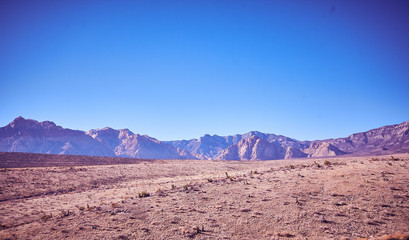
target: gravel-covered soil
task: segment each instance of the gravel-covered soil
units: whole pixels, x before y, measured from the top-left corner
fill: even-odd
[[[44,167],[18,168],[0,168],[0,239],[357,239],[361,238],[386,239],[409,239],[409,205],[409,153],[393,156],[353,157],[266,161],[251,161],[164,160],[136,161],[132,164],[84,166],[62,166],[52,167],[52,161]]]

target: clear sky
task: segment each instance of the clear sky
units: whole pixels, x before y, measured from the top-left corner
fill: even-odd
[[[0,4],[0,126],[5,126],[19,115],[41,121],[50,120],[67,128],[86,130],[108,126],[115,128],[128,128],[136,133],[147,134],[160,140],[168,140],[197,138],[205,134],[229,135],[253,130],[284,135],[302,140],[344,137],[352,133],[409,120],[409,1],[330,1],[256,1],[190,0],[155,1],[36,1],[2,0]]]

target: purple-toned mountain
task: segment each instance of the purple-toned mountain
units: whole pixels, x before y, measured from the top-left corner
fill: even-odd
[[[115,156],[111,150],[83,132],[69,129],[65,129],[49,121],[40,122],[22,117],[18,117],[5,127],[0,128],[0,151],[5,152],[21,152],[40,153],[57,154],[80,155],[105,156]]]
[[[20,152],[41,153],[56,154],[79,155],[106,156],[115,156],[136,158],[157,159],[195,159],[189,153],[164,143],[145,135],[134,134],[127,129],[116,130],[111,128],[107,128],[92,130],[86,132],[68,129],[63,128],[50,121],[39,122],[34,120],[19,117],[5,127],[0,128],[0,152]]]
[[[243,143],[239,144],[242,139],[246,140],[255,136],[268,142],[280,145],[284,150],[285,154],[280,156],[275,156],[274,159],[279,158],[285,159],[307,157],[322,157],[335,156],[344,154],[363,155],[376,155],[409,152],[409,121],[399,124],[382,127],[364,132],[353,134],[348,137],[344,138],[310,141],[300,141],[280,135],[262,133],[255,131],[240,135],[240,134],[229,136],[206,135],[198,139],[175,141],[169,141],[167,143],[190,152],[194,156],[199,159],[237,159],[241,160],[254,158],[243,157],[238,153],[241,151],[248,151],[249,146]],[[258,159],[268,159],[270,155],[263,156],[262,154],[256,154]]]
[[[87,132],[77,130],[65,129],[49,121],[40,122],[19,117],[4,127],[0,128],[0,152],[22,152],[79,155],[108,156],[154,159],[206,159],[251,160],[285,159],[307,157],[322,157],[335,156],[343,154],[366,155],[388,154],[409,152],[409,121],[400,124],[387,126],[351,135],[345,138],[310,141],[300,141],[280,135],[262,133],[255,131],[244,134],[238,134],[230,136],[205,135],[197,139],[162,142],[146,135],[135,134],[127,129],[116,130],[108,127],[101,129],[94,129]]]
[[[207,134],[197,139],[186,140],[166,141],[166,143],[170,144],[175,147],[179,148],[191,153],[194,156],[199,159],[214,159],[230,146],[238,144],[241,140],[245,140],[255,136],[259,138],[267,141],[276,143],[286,148],[289,147],[293,147],[299,149],[308,147],[309,142],[301,142],[291,138],[280,135],[262,133],[257,131],[252,131],[245,134],[238,134],[230,136],[225,136],[211,135]]]
[[[308,147],[304,146],[303,150],[295,147],[286,146],[278,141],[272,141],[270,142],[255,135],[249,138],[240,140],[238,144],[232,145],[220,153],[215,159],[228,160],[263,160],[286,159],[308,157],[324,157],[346,154],[327,142],[312,142]]]
[[[190,153],[176,148],[168,144],[166,144],[146,135],[133,134],[129,129],[116,130],[108,127],[101,129],[94,129],[87,132],[86,133],[112,150],[116,156],[149,159],[195,159]]]
[[[216,158],[222,160],[266,160],[283,159],[285,155],[286,150],[280,145],[276,143],[265,140],[255,135],[254,135],[246,139],[242,138],[237,144],[230,146],[221,152]]]
[[[322,142],[326,142],[331,144],[336,147],[341,151],[355,155],[376,155],[383,154],[402,153],[409,152],[409,120],[400,124],[386,126],[359,133],[355,133],[345,138],[329,139],[320,141]]]

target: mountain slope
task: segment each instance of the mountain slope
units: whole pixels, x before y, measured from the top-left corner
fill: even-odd
[[[126,129],[116,130],[108,127],[101,129],[93,129],[87,132],[86,133],[112,150],[116,156],[137,158],[156,159],[195,159],[189,153],[178,149],[168,144],[166,144],[146,135],[133,134],[130,130]]]
[[[281,146],[275,143],[270,142],[259,137],[255,135],[251,137],[246,139],[242,139],[236,144],[230,146],[226,149],[222,151],[220,155],[216,157],[216,159],[225,160],[264,160],[283,159],[285,155],[286,150]]]
[[[356,155],[368,155],[381,154],[400,153],[409,152],[409,120],[400,124],[386,126],[370,130],[365,132],[357,133],[351,135],[345,138],[329,139],[321,141],[326,142],[331,144],[336,147],[340,150],[344,152],[349,153]]]
[[[20,117],[19,117],[4,127],[0,128],[0,151],[7,152],[23,152],[40,153],[57,154],[80,155],[105,156],[115,156],[113,152],[108,148],[88,135],[81,131],[66,129],[56,125],[52,122],[47,121],[41,122]]]
[[[230,146],[238,144],[241,140],[245,140],[250,138],[256,136],[261,139],[265,140],[269,142],[274,142],[285,147],[293,147],[299,149],[304,147],[308,147],[309,142],[305,143],[280,135],[262,133],[257,131],[252,131],[245,134],[238,134],[230,136],[225,136],[211,135],[207,134],[202,137],[198,139],[184,140],[169,141],[165,142],[175,147],[182,149],[189,152],[194,156],[199,159],[215,159],[224,150]]]
[[[308,149],[303,149],[303,152],[307,154],[307,157],[322,157],[335,156],[345,154],[345,152],[340,151],[338,148],[326,142],[312,142]]]
[[[165,159],[195,159],[190,154],[182,150],[177,149],[170,145],[161,142],[148,136],[143,136],[133,133],[127,129],[116,130],[108,127],[103,129],[91,130],[87,132],[62,128],[54,123],[49,121],[40,122],[22,117],[18,117],[5,127],[0,128],[0,152],[22,152],[37,153],[96,156],[106,156],[110,157],[114,156],[152,159],[156,158]]]
[[[57,154],[102,156],[114,156],[138,158],[179,159],[214,159],[237,160],[253,160],[286,159],[308,157],[325,157],[345,154],[360,155],[373,155],[409,152],[409,121],[394,125],[386,126],[364,132],[353,134],[344,138],[309,141],[299,141],[282,135],[268,134],[254,131],[244,134],[238,134],[230,136],[206,135],[197,139],[171,141],[163,142],[149,136],[136,134],[127,129],[116,130],[108,127],[101,129],[93,129],[87,132],[77,130],[65,129],[49,121],[40,122],[19,117],[6,126],[0,128],[0,152],[23,152]]]

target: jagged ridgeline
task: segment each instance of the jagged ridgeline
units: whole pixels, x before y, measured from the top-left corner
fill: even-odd
[[[146,135],[135,134],[128,129],[122,129],[118,130],[107,127],[102,129],[93,129],[86,132],[77,130],[66,129],[49,121],[40,122],[22,117],[18,117],[8,125],[0,128],[0,152],[19,152],[99,156],[111,156],[151,159],[209,159],[232,160],[266,160],[334,156],[346,154],[359,155],[371,155],[409,152],[409,121],[400,124],[381,127],[370,131],[353,134],[345,138],[310,141],[301,141],[281,135],[269,134],[253,131],[248,133],[229,136],[206,135],[198,139],[169,141],[161,141]]]

